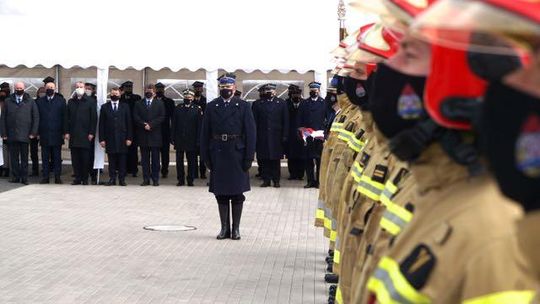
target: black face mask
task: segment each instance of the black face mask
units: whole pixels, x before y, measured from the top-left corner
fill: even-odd
[[[365,109],[368,101],[368,95],[365,86],[365,81],[358,80],[350,77],[344,77],[343,80],[343,90],[352,104],[359,106]]]
[[[319,96],[317,92],[313,91],[309,91],[311,92],[309,93],[311,98],[317,98]]]
[[[189,99],[183,99],[184,105],[190,105],[191,104],[191,100]]]
[[[49,96],[49,97],[54,95],[54,89],[46,89],[46,95]]]
[[[112,101],[117,101],[121,98],[119,96],[115,95],[111,95],[110,98]]]
[[[498,82],[493,82],[486,92],[481,122],[481,130],[483,151],[488,159],[491,168],[504,195],[522,204],[526,210],[540,209],[540,98],[518,91]]]
[[[147,99],[151,99],[153,97],[153,93],[151,92],[147,92],[146,91],[145,96]]]
[[[274,95],[270,92],[265,92],[264,94],[263,92],[263,97],[267,99],[271,99],[273,96]]]
[[[133,93],[133,89],[130,87],[125,87],[124,89],[124,93],[127,95],[131,95]]]
[[[301,96],[299,95],[292,95],[291,98],[293,102],[300,102],[301,100]]]
[[[22,96],[24,94],[24,90],[15,90],[15,94],[19,96]]]
[[[156,96],[160,98],[164,97],[164,92],[162,91],[157,91],[156,94]]]
[[[220,92],[220,96],[224,99],[229,99],[233,94],[233,90],[231,89],[221,89]]]
[[[403,130],[410,129],[426,116],[423,107],[423,95],[426,78],[422,77],[409,76],[401,73],[391,68],[385,64],[379,64],[377,72],[374,79],[374,84],[369,99],[369,108],[372,113],[375,123],[384,136],[391,138]]]

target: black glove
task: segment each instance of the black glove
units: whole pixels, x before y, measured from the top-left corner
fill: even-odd
[[[242,165],[242,167],[243,171],[247,172],[252,166],[252,160],[243,160]]]

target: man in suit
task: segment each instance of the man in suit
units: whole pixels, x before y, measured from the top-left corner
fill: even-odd
[[[141,163],[143,171],[143,182],[140,186],[146,186],[150,185],[150,178],[153,182],[153,186],[159,186],[160,160],[160,150],[163,144],[162,131],[161,132],[162,124],[165,118],[165,107],[162,101],[156,99],[155,88],[154,84],[148,84],[145,90],[145,98],[137,102],[134,109],[133,116],[135,123],[136,139],[141,152]]]
[[[64,138],[66,131],[65,121],[67,109],[65,99],[56,93],[56,87],[54,82],[50,82],[45,85],[45,96],[39,98],[36,102],[39,112],[40,117],[39,130],[39,138],[41,147],[42,165],[42,177],[41,184],[48,184],[50,176],[51,164],[54,172],[55,184],[62,184],[61,175],[62,162],[61,155],[61,149],[64,142]]]
[[[162,124],[162,138],[163,144],[161,150],[161,172],[163,179],[168,177],[170,157],[169,155],[170,151],[171,129],[171,118],[173,114],[175,108],[175,104],[174,100],[165,96],[165,85],[161,83],[158,83],[155,85],[156,89],[156,99],[162,101],[164,105],[165,109],[165,118]]]
[[[184,99],[183,102],[177,105],[172,117],[171,140],[176,151],[176,155],[177,177],[178,181],[177,186],[183,186],[186,181],[186,177],[184,169],[184,155],[186,156],[188,165],[187,178],[187,185],[192,187],[195,175],[197,158],[197,151],[199,150],[200,134],[200,126],[202,118],[202,109],[193,103],[194,97],[194,92],[186,88],[183,92]]]
[[[199,106],[202,110],[203,116],[206,108],[207,101],[206,97],[203,95],[204,91],[204,83],[199,81],[195,81],[192,85],[195,96],[193,101],[195,105]],[[206,179],[206,175],[207,169],[202,158],[199,157],[198,168],[199,169],[196,168],[195,174],[195,178],[198,178],[200,176],[201,179]],[[196,153],[199,154],[199,152]]]
[[[6,99],[0,120],[0,134],[4,140],[6,140],[9,146],[10,160],[10,165],[12,178],[9,182],[16,183],[28,184],[28,157],[30,140],[38,136],[39,117],[39,113],[35,103],[25,91],[25,85],[21,82],[17,82],[14,87],[16,92]]]
[[[304,165],[305,161],[304,148],[304,144],[298,133],[298,112],[302,102],[302,90],[297,86],[293,84],[289,85],[288,93],[289,97],[286,101],[288,106],[289,114],[289,132],[286,150],[287,160],[289,175],[289,180],[303,180],[304,174]]]
[[[69,146],[71,150],[72,165],[75,177],[71,185],[88,185],[90,154],[90,150],[94,149],[93,142],[96,133],[97,123],[97,112],[96,103],[89,97],[85,93],[85,84],[82,82],[77,82],[74,96],[68,102],[66,120],[66,133],[65,137],[69,142]]]
[[[130,109],[128,103],[120,103],[120,92],[119,88],[112,88],[110,94],[111,101],[102,106],[100,111],[99,128],[99,143],[105,150],[107,154],[109,165],[109,180],[105,185],[109,186],[116,185],[116,180],[118,176],[119,186],[126,186],[125,178],[126,176],[126,168],[128,148],[132,145],[133,139],[133,127]]]
[[[214,194],[218,203],[221,226],[221,230],[216,239],[231,238],[238,241],[240,237],[239,227],[245,197],[243,193],[250,190],[249,169],[254,158],[256,142],[256,128],[252,112],[248,103],[233,95],[236,89],[235,78],[224,76],[219,79],[220,96],[208,104],[203,120],[201,132],[201,156],[210,170],[210,176],[209,191]],[[230,225],[229,212],[232,208],[232,233]]]
[[[309,84],[310,92],[310,97],[304,100],[299,109],[298,118],[299,121],[298,126],[305,128],[310,128],[316,131],[319,130],[324,130],[327,110],[324,100],[319,96],[321,83],[316,82],[312,82]],[[320,160],[323,147],[323,140],[314,139],[308,136],[307,145],[305,149],[305,164],[307,179],[307,183],[303,188],[318,188],[319,184],[319,174]]]
[[[276,188],[280,187],[281,168],[280,161],[284,154],[284,144],[287,140],[289,133],[289,121],[287,105],[285,101],[275,96],[276,84],[265,84],[263,91],[263,96],[261,100],[253,104],[252,109],[257,129],[256,155],[261,165],[263,181],[260,187],[270,187],[271,180]]]
[[[120,103],[128,104],[132,117],[133,129],[135,130],[136,126],[133,117],[134,108],[136,103],[141,100],[141,96],[137,94],[133,94],[133,81],[127,81],[122,83],[120,88],[121,94]],[[132,144],[128,149],[127,162],[127,173],[132,175],[133,177],[137,177],[138,169],[138,154],[136,142],[136,136],[135,140]]]

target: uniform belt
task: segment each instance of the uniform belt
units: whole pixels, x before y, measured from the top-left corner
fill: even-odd
[[[240,138],[242,138],[242,135],[234,134],[221,134],[217,135],[213,135],[213,139],[223,141],[225,142],[228,141]]]

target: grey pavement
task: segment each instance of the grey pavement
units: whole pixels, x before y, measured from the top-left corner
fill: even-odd
[[[216,203],[202,180],[196,180],[196,187],[176,187],[173,173],[160,187],[139,187],[140,179],[128,178],[128,187],[49,185],[33,184],[21,187],[8,184],[6,179],[0,179],[0,233],[0,303],[326,303],[326,287],[324,282],[325,258],[327,243],[320,230],[312,226],[316,203],[317,193],[314,189],[305,190],[301,181],[283,181],[280,189],[256,187],[260,181],[252,180],[253,190],[247,194],[241,226],[242,241],[215,240],[219,227]],[[196,226],[198,230],[179,232],[162,232],[143,230],[144,226],[161,224],[188,225]],[[69,176],[64,176],[64,182],[69,182]]]

